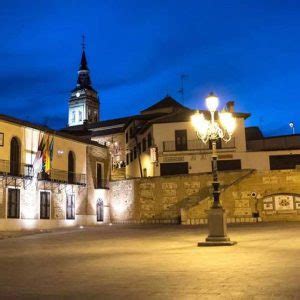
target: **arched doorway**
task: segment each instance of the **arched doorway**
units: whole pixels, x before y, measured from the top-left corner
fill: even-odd
[[[99,199],[97,202],[96,208],[97,218],[97,222],[103,222],[104,220],[104,205],[103,200]]]
[[[69,151],[68,158],[68,183],[75,183],[75,154],[71,151]]]
[[[15,175],[19,175],[20,173],[20,166],[21,156],[20,145],[19,140],[15,137],[14,136],[11,140],[10,147],[10,174]]]

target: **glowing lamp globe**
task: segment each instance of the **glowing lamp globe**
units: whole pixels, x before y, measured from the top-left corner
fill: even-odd
[[[207,96],[206,101],[206,105],[208,109],[210,112],[214,112],[216,111],[219,104],[219,100],[217,96],[212,92]]]
[[[226,112],[220,112],[219,115],[220,121],[223,127],[227,131],[229,135],[232,135],[236,127],[236,121],[234,117],[233,118],[232,113]]]

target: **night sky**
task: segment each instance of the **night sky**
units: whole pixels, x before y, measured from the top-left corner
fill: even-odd
[[[100,94],[102,120],[135,114],[169,94],[182,103],[181,96],[178,92],[180,85],[180,73],[188,74],[185,84],[186,91],[184,105],[193,108],[204,108],[204,97],[212,90],[220,97],[222,105],[229,100],[234,100],[238,111],[251,113],[247,126],[259,125],[266,135],[291,133],[288,122],[295,121],[296,131],[300,131],[299,113],[300,109],[300,1],[211,1],[162,1],[124,1],[101,1],[1,1],[0,18],[1,37],[0,112],[56,128],[66,126],[68,101],[70,90],[75,87],[81,52],[81,35],[86,34],[86,50],[93,86]]]

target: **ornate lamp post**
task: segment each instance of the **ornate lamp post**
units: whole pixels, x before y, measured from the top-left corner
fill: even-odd
[[[217,156],[216,144],[219,139],[223,140],[226,142],[230,141],[236,126],[236,121],[230,112],[217,112],[217,110],[219,103],[218,97],[211,92],[206,99],[206,105],[210,113],[210,120],[206,119],[203,113],[196,112],[192,117],[192,123],[195,129],[196,129],[197,137],[205,143],[210,141],[212,146],[212,170],[213,180],[212,184],[213,188],[213,203],[208,213],[208,220],[209,234],[205,242],[199,242],[197,246],[227,246],[236,244],[236,242],[230,241],[230,239],[227,235],[227,231],[226,214],[219,200],[220,194],[220,182],[218,181]],[[216,112],[218,117],[217,121],[215,117]]]

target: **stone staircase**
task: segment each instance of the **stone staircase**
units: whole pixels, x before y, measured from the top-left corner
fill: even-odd
[[[212,200],[212,188],[210,187],[206,187],[198,192],[197,195],[190,196],[189,198],[185,199],[178,203],[179,208],[180,206],[181,219],[181,223],[184,224],[193,224],[193,222],[191,222],[189,214],[191,210],[198,206],[202,206],[203,207],[207,206],[206,209],[208,209],[211,204],[209,203],[214,200]],[[246,178],[253,174],[254,170],[250,169],[252,170],[247,170],[245,171],[231,182],[220,186],[220,189],[221,193],[222,193],[229,188],[239,183]],[[203,219],[207,217],[203,215],[198,217],[200,218],[198,219]],[[207,221],[203,221],[204,224]],[[203,222],[198,222],[201,223]]]
[[[123,168],[117,168],[112,170],[111,175],[111,181],[113,181],[124,180],[126,177],[126,171],[125,173],[126,168],[125,167]]]

